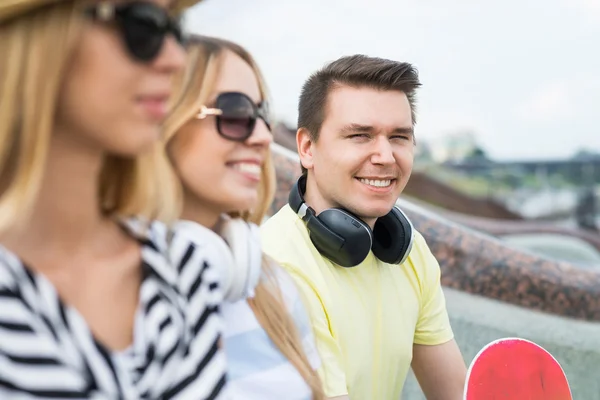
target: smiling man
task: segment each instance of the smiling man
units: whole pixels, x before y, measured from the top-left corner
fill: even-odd
[[[327,396],[332,399],[372,400],[395,400],[400,398],[405,379],[411,366],[428,400],[462,400],[466,368],[451,329],[440,282],[440,268],[421,234],[413,230],[407,218],[395,205],[411,174],[414,155],[415,93],[420,84],[416,70],[408,63],[356,55],[334,61],[312,75],[304,85],[299,103],[297,142],[303,173],[290,195],[290,202],[264,224],[262,234],[265,251],[287,269],[296,282],[308,307],[322,362],[319,370]]]

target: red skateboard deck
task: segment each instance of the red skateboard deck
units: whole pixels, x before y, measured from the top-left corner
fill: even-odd
[[[567,378],[558,361],[548,352],[540,346],[528,340],[517,338],[504,338],[492,342],[485,346],[475,357],[468,369],[464,395],[464,400],[573,400]]]

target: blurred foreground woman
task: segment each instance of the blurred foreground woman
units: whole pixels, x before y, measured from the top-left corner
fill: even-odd
[[[222,323],[218,310],[223,297],[216,265],[205,258],[205,248],[214,247],[209,241],[197,246],[153,219],[170,219],[178,214],[175,184],[159,140],[175,73],[185,65],[181,29],[175,15],[194,2],[159,0],[137,1],[1,0],[0,11],[0,398],[205,399],[221,398],[225,384],[225,356],[219,345]]]

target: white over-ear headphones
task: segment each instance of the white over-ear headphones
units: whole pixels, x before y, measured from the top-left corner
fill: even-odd
[[[222,282],[226,301],[233,302],[254,296],[254,290],[259,281],[261,273],[262,253],[259,229],[255,224],[247,222],[240,218],[233,218],[223,215],[219,234],[193,221],[181,220],[175,223],[173,227],[174,233],[183,234],[191,241],[199,246],[207,255],[209,262],[223,272]]]
[[[235,268],[231,273],[231,277],[227,280],[231,293],[240,293],[247,297],[254,297],[254,290],[260,279],[262,259],[263,256],[260,238],[260,231],[257,225],[247,222],[240,218],[230,218],[228,217],[224,219],[221,228],[220,233],[229,246],[233,256]]]

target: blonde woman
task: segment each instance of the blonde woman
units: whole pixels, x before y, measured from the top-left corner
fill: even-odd
[[[0,11],[0,398],[173,399],[222,399],[226,369],[224,352],[218,348],[222,321],[217,312],[222,296],[215,265],[207,262],[203,250],[151,219],[177,215],[174,184],[159,138],[175,74],[184,66],[185,57],[179,25],[173,14],[182,10],[183,2],[166,0],[137,1],[1,0]]]
[[[190,236],[201,237],[205,234],[185,221],[194,221],[221,234],[231,248],[238,268],[227,281],[235,281],[229,287],[237,288],[237,301],[225,303],[222,308],[225,319],[224,345],[228,361],[229,392],[234,399],[279,400],[324,399],[319,379],[315,371],[319,362],[307,317],[295,286],[287,275],[262,254],[257,226],[262,221],[274,196],[274,172],[269,150],[272,139],[265,86],[258,68],[249,53],[239,46],[228,41],[197,36],[190,39],[186,71],[180,75],[179,92],[173,112],[165,125],[168,153],[182,182],[184,203],[183,212],[179,226],[188,227]]]

